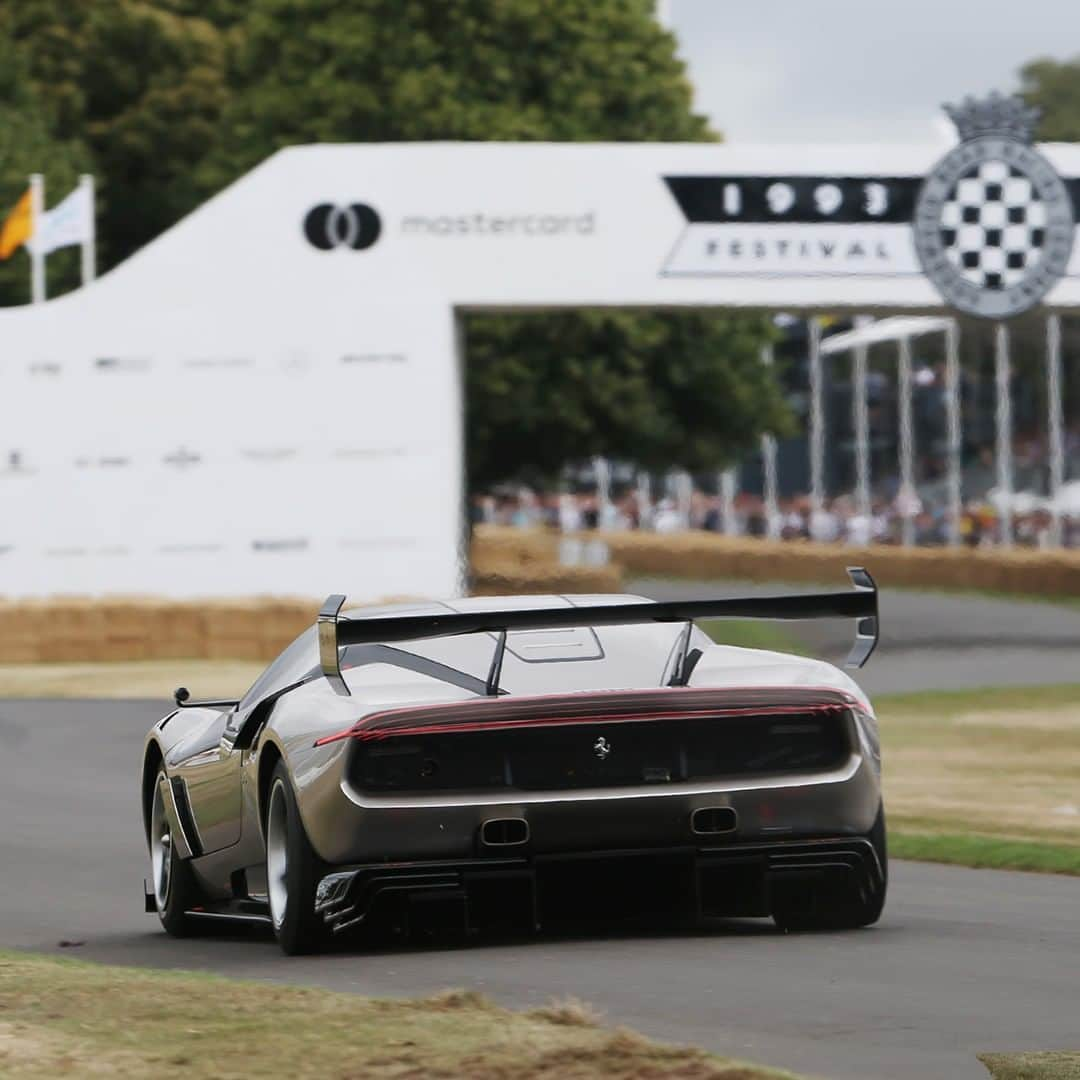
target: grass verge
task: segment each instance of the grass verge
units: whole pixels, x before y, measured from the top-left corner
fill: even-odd
[[[780,1080],[791,1075],[726,1060],[697,1049],[662,1045],[625,1030],[599,1026],[589,1008],[570,1002],[519,1013],[500,1008],[473,991],[452,990],[420,1000],[379,1000],[348,994],[239,981],[204,975],[130,969],[0,951],[0,1074],[20,1080],[58,1075],[136,1077],[178,1072],[191,1076],[389,1079],[467,1077],[471,1080],[635,1080],[670,1077],[682,1080]]]
[[[978,1055],[979,1060],[986,1066],[993,1080],[1080,1080],[1080,1051],[1061,1051],[1012,1054],[990,1053]]]
[[[974,866],[1080,874],[1080,685],[917,693],[881,697],[876,700],[883,745],[885,799],[889,815],[891,851],[898,856]]]
[[[800,655],[811,655],[805,644],[781,626],[769,621],[713,619],[700,621],[699,626],[717,643],[747,648],[763,649]]]
[[[980,835],[924,834],[890,829],[889,850],[891,856],[898,858],[947,863],[987,869],[1007,869],[1049,873],[1080,875],[1080,847],[998,839]]]

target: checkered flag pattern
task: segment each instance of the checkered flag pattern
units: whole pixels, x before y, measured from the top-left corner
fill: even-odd
[[[1028,176],[1002,161],[985,161],[958,180],[942,210],[941,239],[946,256],[966,280],[981,289],[998,290],[1009,288],[1019,282],[1041,258],[1047,218],[1046,207]]]

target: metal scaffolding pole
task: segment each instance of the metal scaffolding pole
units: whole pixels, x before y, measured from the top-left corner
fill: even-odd
[[[767,538],[778,539],[781,530],[778,507],[777,484],[777,446],[775,437],[770,433],[766,433],[761,436],[761,450],[763,466],[763,497]],[[774,363],[774,353],[772,344],[762,346],[761,361],[766,367],[771,369]]]
[[[960,525],[962,512],[962,409],[959,356],[959,328],[956,320],[951,320],[945,332],[946,359],[945,376],[947,432],[947,503],[948,507],[947,528],[948,544],[955,546],[961,543]]]
[[[738,490],[738,468],[733,466],[721,471],[718,477],[718,483],[720,499],[721,525],[723,534],[727,536],[737,536],[739,531],[735,511],[735,500]]]
[[[636,482],[636,489],[638,512],[639,527],[643,529],[651,528],[653,520],[653,511],[651,493],[651,478],[648,472],[642,470],[637,473]]]
[[[1061,369],[1061,328],[1059,315],[1052,315],[1047,318],[1046,330],[1047,354],[1048,461],[1049,469],[1049,494],[1051,501],[1051,544],[1059,548],[1062,544],[1062,523],[1057,498],[1065,479],[1065,458]]]
[[[46,284],[45,253],[40,247],[34,245],[29,248],[31,275],[31,302],[35,304],[44,302],[46,298]],[[38,172],[30,175],[31,221],[33,230],[39,229],[45,207],[44,176]]]
[[[899,462],[900,482],[898,497],[902,525],[901,541],[904,546],[911,546],[915,540],[913,511],[916,497],[914,482],[914,457],[912,414],[912,366],[910,337],[904,336],[898,339]]]
[[[867,377],[868,345],[855,345],[853,352],[853,424],[855,444],[855,497],[857,512],[867,519],[871,512],[870,485],[870,443],[867,392]],[[863,329],[873,321],[869,316],[860,316],[855,319],[855,330]]]
[[[996,429],[996,464],[1000,519],[999,542],[1004,548],[1011,548],[1013,541],[1013,511],[1012,506],[1013,484],[1011,400],[1010,395],[1011,369],[1009,353],[1009,337],[1007,328],[1002,322],[996,326],[995,341]]]
[[[820,324],[815,316],[807,320],[810,403],[809,430],[810,498],[812,515],[820,513],[824,506],[824,414]]]
[[[612,510],[610,491],[611,473],[610,464],[606,457],[596,456],[593,460],[593,466],[596,484],[597,508],[597,527],[603,529],[611,526]]]

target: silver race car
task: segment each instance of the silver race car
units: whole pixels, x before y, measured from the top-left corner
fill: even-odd
[[[145,743],[140,791],[152,870],[144,899],[168,932],[182,936],[210,918],[269,923],[286,953],[305,952],[346,931],[450,933],[533,930],[570,922],[770,916],[784,929],[860,927],[877,921],[885,900],[887,871],[878,734],[872,707],[855,682],[827,663],[779,653],[717,645],[694,623],[701,618],[855,618],[856,634],[849,665],[865,663],[877,640],[877,595],[868,573],[852,569],[853,592],[655,604],[633,595],[482,598],[342,611],[343,596],[330,597],[313,627],[286,648],[239,701],[192,702],[183,687],[176,692],[177,709],[153,726]]]

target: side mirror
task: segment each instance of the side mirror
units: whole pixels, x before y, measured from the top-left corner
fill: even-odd
[[[235,708],[239,703],[239,699],[191,701],[189,690],[185,687],[180,687],[175,690],[173,697],[178,708]]]

